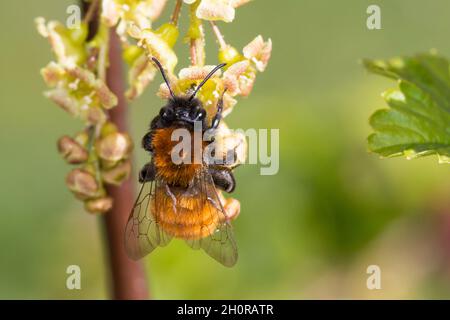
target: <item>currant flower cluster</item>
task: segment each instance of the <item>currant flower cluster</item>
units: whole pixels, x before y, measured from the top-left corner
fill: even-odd
[[[36,18],[36,24],[38,32],[49,41],[55,57],[48,65],[41,69],[41,74],[49,89],[43,94],[72,116],[82,121],[84,128],[79,132],[72,135],[65,135],[59,139],[57,143],[58,151],[66,162],[75,166],[66,176],[66,184],[70,191],[79,199],[84,202],[85,209],[92,213],[104,213],[113,207],[113,200],[107,193],[105,185],[119,185],[128,178],[131,171],[131,164],[129,158],[133,147],[132,142],[128,134],[124,132],[119,132],[115,125],[108,120],[108,110],[117,106],[118,100],[105,83],[106,69],[108,65],[108,45],[109,31],[104,24],[100,24],[97,33],[91,40],[87,40],[88,34],[88,21],[81,22],[78,28],[71,29],[57,21],[46,22],[44,18]]]
[[[105,83],[105,71],[108,65],[108,50],[109,30],[113,28],[121,40],[123,59],[128,66],[128,88],[125,94],[130,101],[138,98],[157,75],[158,71],[150,58],[156,57],[166,70],[174,93],[178,95],[189,95],[214,66],[205,64],[205,37],[204,24],[210,24],[218,43],[217,58],[218,63],[226,63],[223,73],[218,71],[198,92],[197,97],[202,102],[210,119],[215,114],[217,102],[222,95],[224,100],[224,117],[229,114],[237,103],[236,97],[248,97],[253,87],[257,73],[265,70],[271,55],[272,44],[270,39],[266,41],[259,35],[251,41],[240,51],[226,42],[217,24],[220,20],[227,23],[234,21],[236,9],[251,0],[170,0],[173,9],[170,20],[155,27],[154,23],[168,4],[168,0],[91,0],[91,7],[98,7],[98,31],[92,39],[87,40],[88,30],[87,20],[93,16],[89,11],[78,29],[69,29],[57,21],[46,22],[43,18],[36,18],[37,27],[40,34],[48,39],[57,59],[49,63],[41,72],[45,82],[51,89],[44,94],[69,114],[82,120],[85,125],[85,129],[72,137],[64,136],[58,142],[58,150],[67,162],[79,166],[68,174],[66,181],[69,188],[85,205],[88,212],[106,212],[113,205],[104,188],[105,184],[118,185],[129,177],[131,166],[129,158],[133,146],[127,133],[118,132],[117,128],[108,119],[107,111],[117,105],[117,98]],[[187,7],[189,25],[182,39],[188,44],[191,64],[175,72],[178,62],[177,55],[173,49],[180,35],[178,20],[183,7]],[[244,162],[246,157],[246,144],[244,135],[232,133],[223,121],[217,133],[225,151],[234,148],[237,152],[237,162]],[[159,86],[157,95],[164,99],[169,97],[168,86],[164,83]],[[233,199],[222,200],[234,207],[239,205]]]

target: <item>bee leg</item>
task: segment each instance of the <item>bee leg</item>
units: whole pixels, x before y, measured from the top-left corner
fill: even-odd
[[[143,166],[139,173],[139,182],[142,183],[149,181],[154,181],[156,173],[153,161],[151,161]]]
[[[216,154],[215,149],[212,149],[210,154],[206,155],[205,160],[207,164],[211,166],[215,165],[219,165],[225,167],[229,169],[233,169],[240,165],[236,148],[228,150],[227,150],[226,154],[221,156],[216,156]]]
[[[221,97],[218,101],[217,106],[217,111],[213,118],[212,118],[210,130],[216,130],[219,125],[222,118],[223,104],[223,95],[224,95],[226,91],[225,89]]]
[[[233,173],[229,170],[221,168],[214,168],[210,167],[209,169],[209,173],[210,173],[213,179],[214,184],[220,189],[228,193],[230,193],[234,191],[236,184],[236,182]]]
[[[157,129],[164,128],[164,124],[161,122],[161,118],[158,114],[151,122],[149,132],[146,133],[142,139],[141,144],[144,150],[145,150],[153,154],[152,140],[153,136],[153,131]]]
[[[233,168],[239,165],[238,160],[238,156],[236,150],[237,149],[231,149],[226,151],[226,157],[223,163],[224,165],[225,166],[229,168]]]
[[[151,130],[150,132],[146,133],[142,139],[141,143],[144,150],[149,151],[147,152],[153,153],[152,141],[153,135]]]

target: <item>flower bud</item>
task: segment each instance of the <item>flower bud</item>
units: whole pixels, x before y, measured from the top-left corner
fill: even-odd
[[[113,199],[110,197],[101,197],[103,198],[99,198],[86,201],[84,205],[86,210],[87,211],[94,214],[104,213],[108,211],[112,208],[113,204]]]
[[[127,158],[132,149],[133,145],[131,140],[127,134],[118,132],[114,132],[102,138],[96,142],[96,147],[97,153],[101,159],[109,161],[118,161]]]
[[[86,110],[84,110],[83,116],[86,121],[90,124],[91,124],[95,125],[106,121],[107,117],[105,113],[102,109],[102,108],[95,106],[91,107],[90,107]]]
[[[118,131],[117,126],[113,123],[109,121],[102,126],[100,134],[101,137],[105,137],[110,134],[114,133]]]
[[[75,140],[68,136],[64,136],[59,139],[57,144],[59,152],[66,161],[71,164],[79,164],[87,161],[88,157],[88,152]]]
[[[250,67],[250,63],[247,59],[233,64],[229,66],[229,68],[225,71],[223,76],[224,84],[227,89],[227,93],[233,96],[240,94],[249,90],[243,81],[245,79],[245,75],[249,72]],[[250,84],[251,86],[254,84]]]
[[[254,63],[258,71],[263,72],[267,65],[271,56],[272,46],[272,42],[270,38],[265,42],[260,34],[252,41],[248,45],[243,48],[243,53],[246,58]]]
[[[35,19],[37,30],[43,37],[48,38],[49,41],[57,58],[58,63],[66,64],[67,63],[74,63],[79,65],[83,64],[86,58],[84,47],[76,41],[80,41],[83,36],[83,30],[78,36],[72,37],[69,31],[62,23],[55,21],[50,21],[47,23],[44,18],[40,17]]]
[[[220,49],[218,56],[218,58],[219,62],[223,63],[227,63],[228,65],[229,66],[235,63],[244,59],[244,58],[235,48],[231,46],[227,46],[226,48],[222,49]]]
[[[144,49],[147,54],[150,54],[158,59],[164,67],[169,74],[173,72],[173,70],[177,63],[178,59],[175,53],[171,47],[168,42],[155,32],[149,29],[142,29],[137,26],[132,24],[128,28],[128,32],[131,37],[138,39],[138,46],[140,46]],[[173,35],[169,35],[169,42],[173,40]]]
[[[66,185],[68,186],[69,190],[73,192],[78,199],[85,200],[96,196],[99,189],[98,183],[93,175],[87,171],[82,169],[75,169],[70,171],[66,178]]]
[[[178,39],[179,33],[177,26],[172,23],[166,23],[162,25],[154,32],[157,34],[161,37],[161,39],[165,41],[170,47],[173,47]]]
[[[117,163],[121,161],[112,161],[101,159],[100,160],[100,164],[103,171],[107,171],[113,168],[119,164]]]
[[[102,177],[103,181],[109,184],[114,185],[119,185],[124,181],[130,176],[131,168],[131,162],[128,160],[121,162],[111,169],[104,171],[102,171]]]
[[[198,7],[196,11],[196,16],[201,19],[214,21],[221,20],[227,22],[233,22],[235,15],[235,10],[233,5],[233,1],[221,0],[215,1],[200,1]]]
[[[74,140],[80,145],[85,148],[88,146],[89,139],[89,135],[88,132],[84,131],[81,131],[75,135]]]
[[[55,103],[68,113],[74,116],[78,115],[79,111],[79,106],[78,102],[74,97],[70,96],[66,90],[57,88],[58,89],[54,89],[44,92],[44,95]]]
[[[88,70],[92,72],[93,71],[95,70],[97,65],[99,53],[100,51],[98,47],[89,47],[87,50],[88,54],[86,64]]]
[[[231,198],[225,198],[222,193],[223,192],[218,192],[218,196],[220,201],[221,202],[225,212],[225,220],[228,221],[234,220],[239,216],[240,212],[240,203],[237,199]]]
[[[114,107],[118,104],[118,99],[117,97],[109,88],[103,81],[97,79],[94,86],[95,86],[96,97],[98,98],[100,103],[102,107],[106,109],[110,109]]]
[[[239,216],[240,212],[240,202],[237,200],[233,198],[229,198],[225,200],[224,209],[226,213],[227,222],[228,221],[234,220]]]
[[[128,74],[129,88],[124,95],[130,100],[132,100],[138,97],[143,93],[145,89],[153,80],[157,73],[157,69],[149,59],[146,53],[142,52],[132,63],[130,66]]]
[[[143,49],[135,45],[131,45],[129,46],[123,50],[123,55],[122,55],[124,60],[128,65],[132,65],[136,60],[144,51]]]
[[[69,29],[68,31],[71,39],[74,44],[79,45],[83,44],[85,41],[87,37],[88,33],[88,27],[87,23],[83,22],[81,22],[78,28]]]

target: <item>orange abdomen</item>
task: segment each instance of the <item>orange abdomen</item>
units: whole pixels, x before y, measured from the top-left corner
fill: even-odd
[[[166,233],[174,237],[189,240],[194,240],[203,238],[212,234],[219,224],[219,217],[214,206],[210,201],[197,196],[185,196],[178,194],[173,198],[168,196],[163,188],[159,188],[153,198],[151,211],[155,219]],[[155,202],[159,208],[155,211]]]

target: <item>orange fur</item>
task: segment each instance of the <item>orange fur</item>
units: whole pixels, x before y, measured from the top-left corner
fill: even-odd
[[[192,155],[191,164],[176,164],[172,162],[171,154],[173,147],[179,143],[179,141],[171,141],[172,132],[177,128],[173,127],[169,128],[159,129],[155,130],[152,141],[153,149],[155,150],[154,159],[155,166],[158,177],[165,181],[170,185],[187,187],[189,183],[202,167],[202,163],[194,163],[194,143],[193,145],[194,134],[191,133],[192,140],[191,145]],[[207,142],[203,142],[202,149]],[[202,154],[202,150],[200,150],[200,154]]]
[[[166,233],[174,237],[189,240],[197,240],[211,235],[217,227],[220,221],[221,214],[217,212],[217,208],[210,202],[203,197],[193,196],[195,197],[188,197],[180,195],[176,195],[176,201],[178,205],[174,208],[173,203],[173,199],[167,196],[164,189],[161,188],[156,191],[158,193],[152,198],[151,211],[155,219]],[[157,200],[158,210],[155,210],[155,204]]]
[[[194,240],[203,238],[212,234],[219,223],[221,213],[217,212],[217,209],[204,195],[184,196],[181,191],[176,193],[176,201],[177,205],[175,210],[173,198],[169,197],[164,189],[160,188],[156,192],[152,200],[151,211],[155,219],[166,233],[174,237],[189,240]],[[154,155],[154,161],[157,177],[163,180],[170,186],[175,186],[183,188],[187,188],[202,167],[202,163],[182,164],[178,165],[173,163],[171,157],[172,149],[180,141],[171,141],[172,132],[177,128],[171,127],[169,128],[159,129],[155,130],[152,140]],[[209,142],[202,142],[202,151]],[[192,132],[192,151],[194,146],[193,142],[194,136]],[[193,150],[191,162],[193,162],[194,152]],[[154,207],[157,200],[157,208]]]

